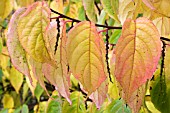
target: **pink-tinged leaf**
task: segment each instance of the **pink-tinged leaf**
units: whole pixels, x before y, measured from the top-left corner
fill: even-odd
[[[133,20],[129,19],[126,20],[123,26],[122,33],[121,37],[120,37],[116,46],[115,52],[116,56],[115,73],[116,78],[122,87],[123,90],[125,94],[124,99],[125,99],[127,103],[130,99],[133,93],[141,86],[146,83],[147,79],[150,79],[156,69],[161,53],[161,44],[160,37],[159,33],[157,29],[151,21],[145,18],[138,18],[137,20]]]
[[[104,67],[105,59],[105,48],[104,43],[101,37],[98,33],[96,27],[94,23],[86,21],[84,21],[79,23],[70,30],[68,34],[67,47],[67,53],[68,61],[70,68],[71,71],[75,77],[76,78],[80,81],[83,86],[84,90],[86,90],[89,94],[89,95],[97,89],[101,84],[101,83],[105,81],[106,77],[105,66]]]
[[[159,32],[162,37],[168,37],[170,34],[170,19],[166,17],[161,17],[154,19],[153,22],[158,29]]]
[[[62,96],[66,98],[69,103],[71,104],[69,88],[70,84],[70,77],[68,71],[68,67],[66,51],[66,39],[67,41],[66,34],[66,25],[65,22],[62,26],[62,31],[60,39],[60,44],[58,48],[57,49],[55,56],[58,63],[57,68],[53,67],[50,65],[46,63],[43,66],[43,72],[45,76],[56,88]],[[55,33],[56,27],[56,26],[53,25],[52,28]],[[49,34],[49,39],[54,38],[53,36]],[[57,36],[54,33],[55,37]],[[55,46],[54,44],[53,48]],[[55,50],[53,49],[52,49],[53,51]],[[55,29],[53,29],[54,27]]]
[[[138,113],[143,102],[143,100],[145,96],[145,84],[141,86],[134,92],[133,92],[131,96],[127,102],[127,103],[134,113]]]
[[[21,8],[17,10],[13,15],[10,21],[7,35],[7,45],[9,53],[12,63],[18,71],[19,71],[25,75],[29,77],[30,81],[32,81],[31,78],[30,71],[27,60],[26,55],[26,53],[20,43],[18,37],[17,28],[17,24],[18,20],[22,13],[23,14],[26,10],[26,8]]]
[[[45,81],[44,75],[42,71],[42,63],[35,61],[33,58],[29,57],[29,63],[31,66],[31,70],[32,68],[33,75],[37,81],[38,81],[41,86],[46,92],[49,97],[49,94],[45,86],[44,79]]]
[[[97,87],[97,90],[90,95],[90,97],[96,105],[96,106],[99,110],[101,106],[104,102],[107,96],[108,88],[108,80],[106,79],[101,85],[98,89]]]
[[[21,43],[21,44],[27,53],[35,60],[39,62],[47,62],[51,60],[50,57],[50,56],[45,45],[44,37],[45,39],[45,31],[47,28],[50,22],[50,10],[45,2],[35,2],[35,3],[28,7],[26,11],[20,16],[18,23],[17,32],[18,32],[19,40]]]

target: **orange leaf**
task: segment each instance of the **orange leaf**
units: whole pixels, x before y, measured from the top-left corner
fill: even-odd
[[[146,83],[147,79],[150,79],[156,69],[161,53],[161,43],[159,33],[157,29],[151,21],[145,18],[139,18],[136,20],[127,19],[123,25],[122,34],[117,43],[115,51],[116,57],[115,71],[115,75],[123,90],[125,94],[124,99],[125,97],[125,99],[127,103],[130,99],[133,93],[141,86]]]
[[[105,61],[105,50],[104,43],[101,37],[98,33],[97,31],[94,23],[86,21],[84,21],[79,23],[70,30],[68,34],[67,49],[67,55],[70,68],[71,71],[75,77],[76,78],[80,81],[83,86],[83,87],[89,94],[89,95],[93,92],[100,86],[102,82],[104,82],[106,78],[105,67],[104,65]]]

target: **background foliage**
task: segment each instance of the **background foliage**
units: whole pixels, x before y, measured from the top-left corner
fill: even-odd
[[[90,92],[94,92],[94,88],[88,89],[89,87],[83,89],[78,80],[72,74],[70,75],[71,85],[69,88],[70,97],[64,97],[60,89],[56,90],[55,87],[55,82],[49,77],[47,78],[31,76],[32,80],[31,84],[27,75],[25,76],[17,70],[12,64],[7,48],[7,34],[10,20],[15,11],[22,7],[27,7],[39,0],[1,0],[0,3],[0,24],[0,95],[0,113],[45,113],[43,112],[52,113],[116,113],[114,112],[123,113],[121,112],[129,113],[133,112],[148,113],[152,112],[155,113],[169,113],[170,111],[169,107],[170,103],[169,92],[169,79],[170,67],[169,63],[170,59],[169,38],[170,31],[169,24],[170,23],[169,16],[169,10],[170,2],[167,0],[161,0],[153,2],[152,0],[46,0],[48,7],[60,13],[79,21],[89,20],[99,25],[104,25],[104,27],[97,26],[98,31],[95,30],[95,25],[90,24],[90,28],[94,28],[92,31],[95,35],[94,37],[100,34],[103,40],[100,49],[107,43],[109,46],[108,52],[110,69],[112,75],[111,80],[107,80],[101,85],[103,89],[98,89],[93,95],[94,97],[90,96],[86,91]],[[121,87],[117,81],[122,81],[114,77],[115,69],[115,45],[117,44],[121,34],[128,33],[130,32],[125,32],[126,29],[132,28],[127,25],[121,30],[123,23],[134,23],[140,21],[139,17],[147,17],[150,21],[146,20],[148,26],[140,29],[146,29],[150,27],[152,21],[156,27],[163,42],[163,49],[159,51],[163,54],[158,64],[155,68],[157,68],[153,75],[151,80],[147,80],[147,82],[138,89],[139,95],[142,100],[138,99],[143,104],[139,106],[139,110],[135,111],[135,107],[130,108],[127,101],[127,98],[122,96],[123,92]],[[63,33],[63,31],[70,33],[68,40],[70,40],[78,35],[78,30],[82,27],[88,25],[88,22],[77,25],[76,20],[71,23],[68,18],[64,21],[68,21],[65,27],[60,30],[59,25],[52,26],[48,35],[53,36],[54,42],[56,42],[56,38],[57,32]],[[51,22],[60,21],[55,19],[60,15],[54,13],[50,13]],[[47,64],[45,69],[50,69],[43,73],[48,73],[54,70],[55,76],[59,73]],[[95,100],[96,95],[102,94],[106,89],[108,98],[104,98],[106,95],[99,97]],[[63,39],[62,45],[57,45],[64,48],[65,41]],[[118,29],[109,28],[108,26],[117,26]],[[73,34],[68,31],[74,26]],[[153,47],[152,39],[150,39],[150,48]],[[23,17],[23,21],[28,21],[30,20]],[[120,67],[120,63],[116,63],[116,67]],[[144,60],[149,66],[150,61]],[[17,28],[20,24],[12,26]],[[40,72],[36,71],[38,76],[40,76]],[[65,50],[59,50],[57,54]],[[125,79],[125,83],[129,81],[129,79]],[[67,51],[70,57],[72,54]],[[127,18],[131,18],[133,20],[127,20]],[[147,34],[145,38],[150,38]],[[71,52],[71,46],[66,47],[69,48]],[[132,99],[132,103],[137,101]],[[137,82],[141,83],[140,78]],[[77,39],[73,44],[76,44]],[[34,65],[41,65],[39,64],[31,64]],[[143,68],[139,66],[138,69]],[[34,59],[43,60],[37,58]],[[108,86],[108,89],[104,86]],[[71,101],[73,105],[70,105]],[[93,41],[95,44],[96,40]],[[70,60],[70,65],[72,65]],[[82,33],[86,34],[87,32]],[[155,56],[161,55],[159,54]]]

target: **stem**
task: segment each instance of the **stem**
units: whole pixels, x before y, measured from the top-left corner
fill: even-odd
[[[52,8],[51,10],[52,12],[57,14],[61,16],[60,18],[66,18],[75,22],[81,22],[81,21],[67,16],[62,14],[58,12],[53,10]],[[102,27],[110,29],[122,29],[122,27],[121,27],[107,26],[98,24],[94,24],[98,27]]]
[[[109,47],[109,40],[108,29],[106,32],[106,54],[105,58],[106,56],[107,69],[109,76],[110,82],[113,83],[112,79],[111,78],[110,70],[109,63],[109,56],[108,58],[109,51],[108,53]]]

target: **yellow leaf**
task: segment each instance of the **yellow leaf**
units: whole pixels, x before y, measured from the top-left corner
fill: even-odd
[[[4,19],[9,15],[13,8],[13,2],[15,1],[11,0],[0,0],[0,21],[2,19],[3,20]]]
[[[170,47],[168,46],[166,46],[165,57],[165,62],[164,66],[165,70],[165,74],[167,86],[170,84],[170,62],[169,64],[170,60]]]
[[[19,91],[23,82],[23,74],[22,74],[19,72],[13,67],[12,67],[10,71],[10,77],[9,78],[12,86],[13,86],[17,93],[19,93]]]
[[[119,12],[118,10],[119,16],[119,21],[120,19],[122,26],[124,22],[127,18],[136,19],[137,15],[138,8],[139,8],[141,4],[141,0],[134,0],[134,2],[131,1],[133,0],[119,0]]]
[[[25,50],[35,61],[42,62],[50,62],[51,60],[49,54],[45,45],[44,39],[45,37],[45,32],[50,22],[50,10],[45,2],[35,2],[35,3],[28,7],[26,11],[21,15],[18,21],[18,25],[17,30],[18,32],[19,40],[21,44]]]
[[[5,108],[9,108],[9,109],[14,107],[14,101],[12,96],[8,94],[5,94],[3,97],[2,101],[4,109]]]
[[[34,4],[34,0],[17,0],[18,5],[21,7],[26,7],[32,4],[33,2]]]
[[[170,17],[170,10],[169,6],[170,8],[170,4],[169,0],[142,0],[150,9],[157,13],[162,15],[163,16]]]
[[[97,89],[101,84],[101,83],[105,81],[106,77],[105,66],[104,67],[105,61],[105,48],[104,43],[101,37],[98,33],[94,23],[86,21],[84,21],[79,23],[70,30],[68,34],[67,47],[67,55],[70,68],[71,71],[75,77],[76,78],[80,81],[83,86],[83,87],[89,94],[89,95]]]
[[[159,32],[162,37],[168,37],[170,34],[170,19],[166,17],[160,17],[155,19],[154,18],[153,22],[156,26],[157,27]]]

